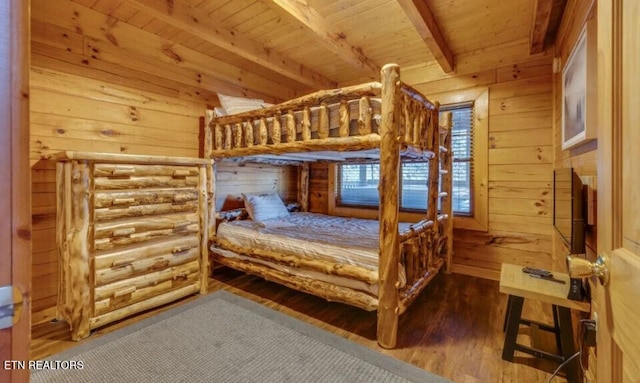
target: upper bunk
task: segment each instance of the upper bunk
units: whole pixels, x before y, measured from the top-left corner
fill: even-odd
[[[400,81],[398,65],[388,64],[383,68],[381,82],[372,82],[343,88],[319,91],[272,106],[233,115],[210,118],[205,129],[205,157],[216,159],[233,158],[237,161],[245,161],[290,164],[313,161],[339,162],[381,159],[380,148],[384,132],[393,135],[400,157],[421,160],[434,158],[437,152],[447,151],[441,144],[441,136],[448,134],[449,124],[439,122],[439,103],[433,102],[412,87]]]

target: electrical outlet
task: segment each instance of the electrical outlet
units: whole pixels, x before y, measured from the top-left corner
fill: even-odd
[[[591,319],[587,320],[581,320],[583,333],[582,337],[583,344],[588,347],[595,347],[597,343],[597,313],[592,313]]]

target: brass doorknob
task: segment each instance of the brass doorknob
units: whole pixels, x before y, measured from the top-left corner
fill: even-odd
[[[607,256],[603,254],[600,254],[594,263],[583,258],[573,257],[569,254],[566,258],[567,266],[570,278],[582,278],[594,276],[597,276],[603,286],[607,285],[609,281],[609,267],[608,269],[609,260]]]

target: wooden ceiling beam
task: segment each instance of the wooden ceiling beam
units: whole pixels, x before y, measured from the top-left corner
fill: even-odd
[[[244,37],[231,29],[224,27],[221,22],[213,19],[203,11],[193,7],[184,0],[127,0],[128,4],[172,26],[187,32],[217,46],[305,85],[316,89],[337,88],[337,82],[327,78],[321,74],[277,52],[267,49],[259,43]]]
[[[541,53],[544,49],[545,45],[545,41],[550,24],[550,20],[555,0],[535,0],[533,23],[530,35],[530,54],[534,54]]]
[[[442,69],[446,73],[450,73],[454,72],[454,57],[442,34],[442,33],[434,17],[425,0],[396,0],[404,11],[408,18],[415,28]]]
[[[378,65],[363,52],[362,48],[350,44],[347,40],[347,36],[341,31],[335,28],[304,0],[271,0],[271,2],[282,10],[296,21],[304,26],[318,36],[318,42],[327,49],[333,52],[343,59],[346,63],[363,72],[373,79],[378,79],[380,76],[380,71],[381,67]]]

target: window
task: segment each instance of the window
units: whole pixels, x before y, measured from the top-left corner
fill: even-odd
[[[473,103],[458,104],[441,106],[441,112],[452,111],[452,150],[454,155],[453,164],[452,207],[455,215],[472,216],[473,176],[473,128],[474,112]],[[379,203],[378,185],[379,179],[379,163],[367,163],[365,164],[344,164],[339,166],[336,195],[336,203],[340,206],[356,206],[377,207]],[[402,162],[400,172],[400,209],[406,211],[426,211],[428,199],[428,161]]]
[[[336,203],[340,206],[358,206],[377,207],[379,203],[378,185],[380,168],[378,163],[343,164],[338,166],[336,189]],[[400,183],[400,209],[407,211],[426,211],[428,196],[428,163],[424,161],[412,162],[402,162],[400,172],[401,176]]]
[[[488,231],[488,202],[489,112],[489,90],[485,86],[436,94],[432,99],[439,100],[442,110],[452,110],[454,127],[452,134],[454,158],[452,201],[454,213],[454,227],[458,229]],[[374,163],[344,165],[330,165],[328,171],[328,190],[329,196],[327,210],[329,214],[373,219],[377,218],[378,195],[377,190],[379,166]],[[401,165],[402,182],[400,219],[409,222],[416,222],[422,218],[427,201],[427,172],[419,172],[418,166],[428,167],[426,163],[418,163],[406,162]],[[368,184],[368,191],[361,193],[341,187],[341,167],[350,174],[344,183],[357,182],[364,190],[364,184]],[[364,201],[364,195],[368,196],[368,200]],[[414,197],[421,194],[424,198]],[[422,192],[417,190],[423,186]]]
[[[454,215],[472,215],[473,209],[473,134],[474,110],[473,103],[461,103],[463,104],[442,105],[439,112],[452,111],[452,121],[453,125],[452,134],[453,167],[452,176],[452,207]]]

